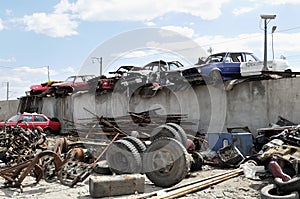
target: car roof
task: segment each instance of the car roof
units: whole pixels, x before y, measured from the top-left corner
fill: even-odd
[[[239,53],[250,54],[254,54],[252,52],[240,51],[230,51],[226,52],[222,52],[210,54],[213,55],[223,54],[232,53],[230,54]]]

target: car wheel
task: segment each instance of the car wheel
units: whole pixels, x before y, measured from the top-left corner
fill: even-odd
[[[187,176],[190,168],[190,161],[189,156],[187,151],[180,142],[172,138],[165,137],[156,140],[148,147],[144,154],[143,159],[144,171],[149,180],[158,186],[163,187],[170,187],[178,183]]]
[[[108,165],[112,172],[117,173],[115,174],[136,173],[140,173],[142,168],[142,164],[141,157],[134,145],[129,142],[130,141],[124,140],[118,140],[111,144],[106,153],[106,158]]]
[[[218,70],[214,70],[210,72],[209,75],[209,83],[213,85],[217,85],[223,82],[223,79],[221,74]]]
[[[179,134],[176,130],[176,129],[168,125],[164,124],[165,125],[161,125],[153,129],[153,132],[152,130],[150,140],[153,141],[162,137],[166,137],[173,138],[177,140],[182,143],[182,140]]]
[[[43,130],[46,135],[50,135],[52,132],[50,128],[46,128]]]
[[[277,193],[277,189],[275,184],[271,184],[266,186],[261,189],[261,199],[299,199],[299,193],[297,192],[296,191],[285,195],[280,194],[279,196]]]
[[[141,140],[135,137],[131,136],[126,136],[128,137],[124,137],[123,140],[127,140],[128,141],[135,146],[135,147],[138,151],[140,153],[144,153],[145,149],[146,151],[146,147],[145,145]]]
[[[186,149],[187,147],[187,136],[183,128],[179,125],[175,123],[168,123],[166,124],[174,128],[178,133],[181,139],[181,142]]]

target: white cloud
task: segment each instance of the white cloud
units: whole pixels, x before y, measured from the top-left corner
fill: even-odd
[[[0,31],[4,29],[4,27],[2,19],[0,17]]]
[[[35,75],[39,74],[42,75],[46,75],[47,73],[47,67],[34,68],[26,66],[21,66],[23,67],[17,67],[12,70],[15,72],[17,72],[22,74],[22,76],[25,75]]]
[[[225,3],[231,0],[220,0],[216,1],[206,0],[198,1],[200,0],[191,0],[187,1],[177,0],[173,0],[171,4],[170,1],[164,0],[142,0],[144,1],[128,0],[125,1],[121,0],[79,0],[73,3],[63,0],[55,8],[61,12],[66,12],[71,11],[75,14],[78,14],[82,20],[95,21],[121,21],[125,20],[132,21],[148,21],[158,17],[160,17],[167,13],[172,12],[178,12],[190,14],[194,16],[200,17],[207,20],[215,19],[221,15],[221,6]]]
[[[11,16],[12,14],[12,10],[8,9],[7,10],[6,8],[5,13],[7,16]]]
[[[60,71],[63,73],[65,73],[73,75],[75,74],[75,72],[74,68],[70,67],[65,67],[67,68],[64,68]]]
[[[192,29],[187,27],[175,26],[162,26],[164,27],[160,27],[163,29],[173,31],[185,36],[190,37],[190,38],[194,36],[195,35],[195,31]]]
[[[252,11],[257,8],[255,7],[242,7],[240,8],[236,8],[233,10],[233,14],[235,15],[239,15],[247,13]]]
[[[10,63],[15,62],[16,62],[16,59],[13,57],[9,58],[0,58],[0,62]]]
[[[278,5],[293,4],[300,4],[300,1],[298,0],[271,0],[273,1],[267,0],[250,0],[253,2],[262,3],[269,4]]]
[[[148,21],[144,23],[148,26],[155,26],[156,24],[155,23],[151,21]]]
[[[74,20],[72,20],[72,16],[68,14],[57,14],[35,13],[31,15],[25,15],[22,20],[24,22],[25,26],[25,30],[29,31],[33,31],[39,34],[44,34],[51,37],[62,37],[76,35],[78,34],[75,29],[78,27],[78,23]]]

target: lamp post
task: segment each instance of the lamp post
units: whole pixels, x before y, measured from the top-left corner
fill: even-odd
[[[102,74],[102,57],[92,57],[92,60],[94,64],[94,60],[98,60],[96,61],[99,62],[100,72],[100,77]]]
[[[263,70],[267,70],[267,25],[271,19],[275,19],[276,17],[276,15],[266,15],[262,14],[261,16],[260,14],[261,19],[265,20],[264,21],[264,65]]]
[[[274,51],[273,38],[273,34],[275,31],[277,27],[278,26],[273,26],[272,29],[272,49],[273,61],[274,59]]]

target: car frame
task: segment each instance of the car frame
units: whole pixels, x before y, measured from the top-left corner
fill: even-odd
[[[103,75],[99,77],[96,77],[88,81],[89,84],[89,88],[90,92],[96,92],[97,94],[101,94],[106,92],[114,90],[116,83],[119,79],[123,77],[123,75],[127,73],[132,70],[140,70],[140,67],[136,66],[129,65],[127,66],[121,66],[115,71],[111,71],[107,74],[109,75]]]
[[[74,76],[69,76],[66,80],[60,83],[51,84],[54,89],[55,95],[56,97],[60,97],[72,94],[79,91],[89,90],[89,87],[88,80],[95,78],[95,75],[72,75]]]
[[[50,94],[49,90],[50,90],[53,88],[50,86],[56,83],[60,83],[63,81],[50,80],[49,81],[36,85],[34,85],[30,86],[30,91],[28,91],[27,90],[26,95],[34,96],[32,95],[40,95],[44,93]]]
[[[165,85],[167,83],[167,79],[166,75],[171,71],[183,67],[183,63],[182,65],[179,61],[166,61],[161,60],[157,61],[154,61],[147,64],[139,70],[131,71],[128,72],[121,80],[121,85],[126,86],[124,87],[135,84],[140,85],[144,85],[148,84],[157,83],[161,85]]]
[[[6,126],[15,126],[17,125],[23,128],[27,128],[32,129],[39,127],[38,126],[42,128],[45,133],[56,133],[60,132],[61,128],[61,124],[57,118],[50,118],[43,114],[33,113],[24,113],[20,114],[20,113],[11,117],[6,121],[2,122],[0,122],[0,129],[3,129],[5,125]]]

